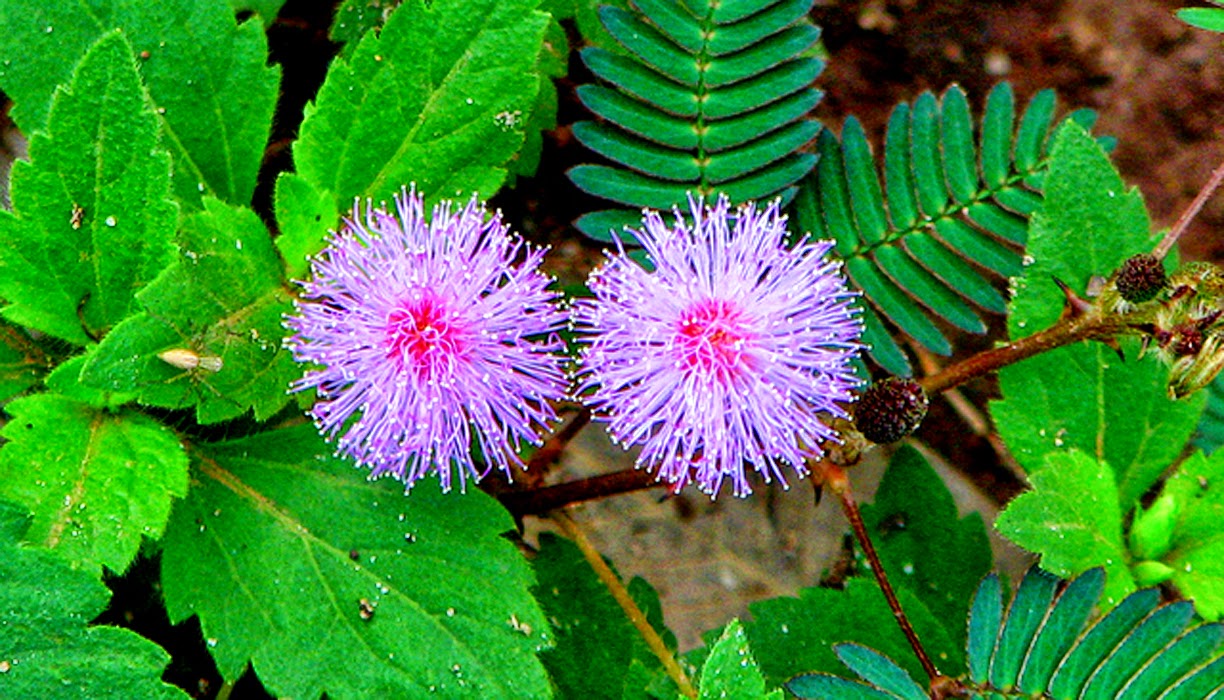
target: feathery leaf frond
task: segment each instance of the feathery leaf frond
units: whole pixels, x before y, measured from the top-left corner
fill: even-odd
[[[821,97],[811,86],[824,64],[808,54],[819,38],[819,30],[806,17],[813,0],[722,3],[698,0],[681,3],[659,0],[633,0],[634,13],[605,5],[599,14],[605,28],[627,51],[627,56],[592,47],[581,52],[584,62],[606,85],[584,85],[577,90],[580,100],[602,120],[576,123],[572,129],[580,142],[616,165],[578,165],[569,171],[570,180],[588,193],[636,208],[670,209],[684,202],[689,192],[713,198],[724,192],[734,203],[780,197],[787,203],[795,196],[797,182],[815,167],[815,155],[799,151],[819,133],[820,124],[805,118]],[[640,211],[616,208],[587,214],[575,223],[582,232],[597,240],[609,241],[609,231],[640,223]]]

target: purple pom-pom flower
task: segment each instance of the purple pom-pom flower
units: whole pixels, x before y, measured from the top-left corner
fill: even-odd
[[[557,417],[549,402],[566,397],[564,344],[555,333],[566,325],[568,315],[558,307],[559,294],[548,289],[551,279],[539,270],[544,251],[530,248],[509,233],[498,212],[489,217],[474,196],[460,212],[453,214],[450,201],[439,204],[426,221],[422,197],[413,190],[395,197],[397,216],[367,203],[364,222],[358,207],[312,263],[312,280],[305,282],[296,313],[284,321],[293,332],[286,342],[298,361],[318,365],[291,386],[296,391],[317,388],[319,399],[310,412],[324,437],[337,440],[337,451],[372,469],[371,478],[390,475],[410,486],[427,473],[437,471],[443,491],[450,489],[452,467],[458,470],[461,488],[469,475],[477,480],[494,467],[510,476],[510,465],[523,465],[516,451],[524,441],[539,444],[542,431]]]
[[[775,202],[762,211],[749,204],[732,213],[724,196],[713,206],[692,200],[690,222],[677,210],[675,226],[668,227],[656,212],[646,212],[641,231],[632,231],[656,269],[649,272],[620,250],[591,275],[588,284],[596,298],[574,301],[576,328],[582,335],[579,395],[606,422],[612,439],[623,446],[642,445],[637,466],[658,467],[657,476],[678,491],[691,480],[713,497],[728,477],[737,496],[751,493],[744,467],[749,463],[767,480],[785,481],[780,467],[787,464],[801,476],[806,475],[805,458],[819,456],[821,442],[838,439],[826,421],[847,415],[839,403],[852,402],[857,381],[851,367],[862,328],[838,263],[824,259],[833,243],[804,239],[786,246],[786,219]]]

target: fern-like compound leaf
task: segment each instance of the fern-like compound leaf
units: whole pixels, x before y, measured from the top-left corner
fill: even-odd
[[[902,333],[934,353],[949,354],[952,348],[941,323],[976,334],[987,330],[981,312],[1002,313],[1006,304],[994,281],[1020,273],[1029,217],[1041,204],[1040,190],[1048,143],[1055,120],[1056,99],[1052,91],[1039,92],[1018,117],[1012,88],[1004,82],[990,92],[977,130],[965,92],[953,85],[939,98],[928,92],[892,111],[883,144],[882,182],[866,132],[853,116],[845,121],[840,138],[825,130],[818,139],[819,164],[802,183],[793,208],[797,229],[835,240],[853,285],[863,292],[864,339],[877,363],[894,374],[910,375],[911,365],[894,336]],[[1092,113],[1077,111],[1064,118],[1091,123]]]
[[[632,11],[603,6],[598,13],[603,26],[626,50],[625,56],[592,46],[581,53],[586,65],[607,84],[579,87],[579,99],[600,121],[578,122],[573,128],[576,139],[614,165],[583,165],[570,169],[569,177],[581,190],[634,209],[611,209],[588,214],[575,223],[582,232],[597,240],[610,241],[610,232],[640,221],[640,208],[668,209],[684,203],[689,193],[712,198],[724,193],[734,202],[794,198],[797,183],[815,167],[816,156],[799,151],[816,137],[821,125],[806,118],[821,96],[811,85],[824,65],[807,55],[819,38],[819,31],[806,17],[813,0],[686,0],[632,0]]]
[[[1143,699],[1183,700],[1219,697],[1224,691],[1224,625],[1217,623],[1193,625],[1193,605],[1186,601],[1161,605],[1159,591],[1150,589],[1131,594],[1102,619],[1090,619],[1104,589],[1104,571],[1095,569],[1066,584],[1035,568],[1024,579],[1004,615],[1000,581],[994,574],[986,578],[978,589],[969,614],[967,674],[956,680],[965,697],[978,699],[1033,698],[1100,700],[1136,700]],[[863,698],[913,700],[928,697],[923,688],[890,659],[861,645],[845,644],[837,646],[837,656],[862,680],[854,681],[825,674],[800,674],[786,683],[787,689],[803,700],[849,700]]]

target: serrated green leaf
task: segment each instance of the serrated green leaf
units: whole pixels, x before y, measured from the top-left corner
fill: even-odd
[[[117,410],[138,397],[133,393],[117,393],[90,387],[79,382],[80,373],[89,355],[89,350],[86,354],[78,355],[59,364],[45,379],[46,386],[52,392],[99,409]]]
[[[81,5],[19,0],[0,4],[0,26],[7,27],[0,39],[0,86],[15,100],[14,118],[28,134],[45,127],[53,86],[66,81],[77,61],[96,40],[118,28],[131,45],[130,58],[140,56],[140,73],[161,123],[162,143],[173,159],[173,191],[183,204],[195,208],[203,196],[214,196],[233,203],[249,203],[267,142],[279,84],[280,68],[269,65],[266,38],[259,20],[236,24],[230,4],[211,0],[181,0],[153,3],[131,0]]]
[[[253,12],[259,16],[265,28],[269,27],[274,23],[279,12],[287,0],[230,0],[231,6],[236,13]]]
[[[335,12],[335,16],[329,31],[329,38],[334,42],[342,44],[340,55],[347,58],[351,56],[361,38],[371,30],[382,27],[398,3],[390,2],[386,4],[364,0],[344,0]]]
[[[733,618],[726,626],[722,634],[711,650],[708,658],[702,668],[699,691],[699,700],[714,700],[722,698],[734,698],[746,700],[763,700],[767,698],[781,697],[780,691],[767,693],[764,679],[750,649],[748,639],[741,623]]]
[[[1139,193],[1135,188],[1127,188],[1104,152],[1091,136],[1077,124],[1065,122],[1055,135],[1046,182],[1044,209],[1033,216],[1026,253],[1035,261],[1026,269],[1011,306],[1009,325],[1012,337],[1021,337],[1045,328],[1057,320],[1063,305],[1063,294],[1049,278],[1056,277],[1083,296],[1092,275],[1108,276],[1129,256],[1151,250],[1154,240],[1150,222]]]
[[[292,279],[304,279],[309,269],[309,257],[317,253],[324,247],[328,232],[339,226],[334,196],[330,193],[318,190],[306,179],[292,172],[281,172],[276,181],[274,197],[276,218],[279,234],[274,241],[284,263],[285,274]]]
[[[128,700],[135,698],[186,700],[185,692],[159,680],[170,657],[163,649],[132,631],[110,626],[87,626],[87,622],[102,613],[111,594],[97,578],[66,563],[56,553],[16,544],[24,528],[24,519],[7,512],[0,527],[0,581],[0,657],[5,663],[0,679],[0,694],[10,698],[86,698],[101,700]]]
[[[162,572],[166,605],[173,622],[197,615],[221,675],[231,681],[239,676],[249,661],[265,686],[276,695],[298,697],[400,697],[436,694],[440,697],[549,698],[549,683],[536,653],[550,643],[549,623],[529,592],[534,577],[519,552],[500,536],[515,527],[510,515],[485,493],[443,494],[433,487],[420,487],[407,496],[399,483],[364,481],[348,462],[326,456],[331,452],[310,425],[301,425],[237,441],[196,447],[193,453],[193,477],[198,483],[173,515],[164,540]]]
[[[1047,455],[1044,468],[1030,474],[1032,489],[1013,500],[994,524],[1000,533],[1020,546],[1042,555],[1041,564],[1044,569],[1060,576],[1068,578],[1099,566],[1105,567],[1107,577],[1104,601],[1111,607],[1136,588],[1127,566],[1127,555],[1122,532],[1122,511],[1118,503],[1113,471],[1108,464],[1077,450]]]
[[[577,547],[567,540],[546,533],[541,535],[539,551],[533,562],[537,580],[535,596],[553,627],[553,647],[540,655],[561,697],[630,697],[635,692],[644,692],[643,678],[630,670],[635,661],[647,677],[661,666],[607,589],[593,572]],[[675,636],[664,626],[657,596],[645,581],[635,578],[630,591],[657,631],[675,647]]]
[[[999,386],[1004,399],[990,403],[990,410],[1000,434],[1019,463],[1030,474],[1043,469],[1046,455],[1079,449],[1109,463],[1117,477],[1120,502],[1127,511],[1142,496],[1179,453],[1191,434],[1206,397],[1194,396],[1179,402],[1169,401],[1164,390],[1167,370],[1152,359],[1121,361],[1111,349],[1096,343],[1069,346],[1050,351],[999,371]],[[1129,357],[1134,357],[1134,343],[1122,344]]]
[[[75,566],[96,570],[103,566],[122,573],[136,555],[142,536],[157,538],[165,527],[173,497],[182,497],[187,492],[187,459],[176,435],[159,423],[138,413],[102,411],[66,397],[43,394],[13,400],[5,407],[11,418],[0,432],[8,441],[0,450],[0,496],[28,507],[34,517],[27,540],[50,549]]]
[[[134,293],[155,277],[173,258],[172,240],[178,208],[169,199],[170,161],[157,147],[157,122],[146,105],[131,51],[122,33],[113,32],[104,36],[86,55],[67,88],[57,92],[48,121],[48,133],[36,133],[30,141],[31,160],[14,163],[12,189],[14,213],[0,212],[0,296],[10,303],[2,310],[8,319],[78,345],[88,345],[129,314],[135,305]]]
[[[993,559],[985,526],[980,516],[975,514],[960,518],[954,501],[946,486],[920,453],[912,447],[902,446],[894,454],[876,492],[874,502],[860,506],[864,523],[875,542],[886,571],[895,586],[907,588],[920,598],[936,619],[944,622],[948,636],[961,648],[965,633],[964,620],[972,595],[992,566]],[[945,552],[957,552],[957,566],[951,567],[938,563]]]
[[[845,673],[832,648],[833,643],[852,641],[877,650],[901,666],[913,677],[926,676],[898,627],[878,587],[870,580],[852,577],[843,590],[808,588],[800,590],[798,598],[777,598],[749,604],[753,619],[745,624],[745,629],[768,685],[779,685],[798,673],[814,671]],[[900,601],[928,653],[939,661],[941,672],[957,676],[963,669],[963,652],[951,639],[924,604],[906,588],[897,591]]]
[[[281,264],[266,228],[254,212],[206,198],[203,210],[187,218],[180,233],[180,255],[178,261],[138,295],[146,311],[130,318],[110,332],[82,369],[81,381],[97,388],[120,392],[138,392],[142,404],[171,408],[195,407],[197,420],[205,424],[235,418],[252,408],[258,421],[270,417],[288,402],[287,386],[302,373],[288,352],[281,348],[283,315],[291,310],[289,291],[280,273]],[[220,370],[177,368],[157,355],[170,350],[184,350],[201,357],[219,358]]]
[[[409,0],[394,11],[380,32],[366,33],[349,59],[335,59],[314,103],[309,105],[293,153],[298,173],[318,189],[335,194],[337,208],[344,207],[356,196],[386,199],[411,181],[429,197],[461,198],[472,191],[490,198],[506,179],[506,164],[524,144],[524,124],[535,108],[539,86],[538,59],[549,17],[534,10],[534,1],[446,0],[432,3],[427,10],[422,0]]]

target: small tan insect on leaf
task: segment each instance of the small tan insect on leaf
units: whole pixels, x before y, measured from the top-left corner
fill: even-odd
[[[200,355],[192,350],[183,348],[177,348],[158,353],[158,357],[169,365],[185,370],[192,370],[199,369],[215,373],[220,371],[223,366],[223,360],[217,356]]]

